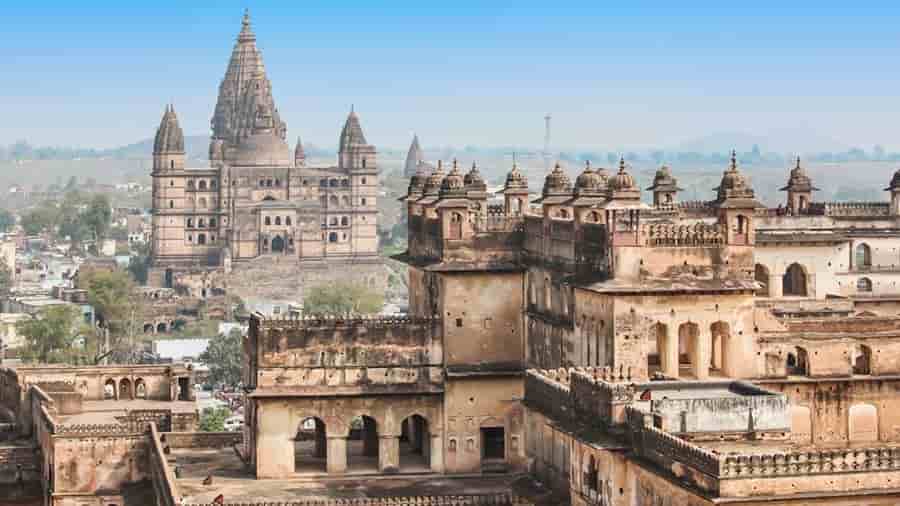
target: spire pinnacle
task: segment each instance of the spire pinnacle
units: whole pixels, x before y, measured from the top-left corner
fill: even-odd
[[[738,170],[737,169],[737,160],[736,149],[733,149],[731,154],[730,165],[730,169],[734,171]]]
[[[621,172],[625,172],[626,168],[625,159],[624,161],[624,156],[622,156],[620,157],[619,166],[619,171]]]
[[[238,39],[240,42],[251,41],[255,41],[255,36],[252,31],[251,24],[249,9],[245,9],[242,19],[242,27]]]
[[[801,157],[798,155],[796,159],[796,168],[799,169],[801,168]]]

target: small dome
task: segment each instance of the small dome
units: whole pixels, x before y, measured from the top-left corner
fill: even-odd
[[[590,161],[587,161],[583,172],[576,178],[575,187],[576,192],[582,193],[585,192],[599,192],[603,190],[606,184],[605,179],[596,172],[591,166]]]
[[[443,180],[440,187],[440,195],[450,194],[459,192],[465,190],[465,178],[459,170],[456,160],[454,158],[452,169]]]
[[[290,148],[284,140],[271,131],[256,131],[241,142],[237,147],[234,158],[234,165],[243,166],[289,166],[292,162]]]
[[[753,198],[753,190],[749,186],[746,177],[739,171],[737,162],[736,151],[732,151],[732,154],[729,168],[724,171],[719,187],[716,188],[718,200],[721,201],[729,197],[744,198]]]
[[[615,176],[613,176],[609,184],[610,188],[615,191],[631,190],[635,189],[636,185],[634,178],[627,172],[624,157],[620,158],[619,170]]]
[[[807,174],[802,166],[800,156],[797,157],[795,167],[791,169],[788,181],[786,185],[782,190],[795,191],[813,191],[818,189],[813,187],[811,179]]]
[[[410,177],[407,193],[409,195],[421,195],[424,191],[428,177],[420,165],[415,174]]]
[[[568,176],[561,168],[560,164],[558,162],[552,171],[546,176],[543,189],[543,193],[545,196],[551,194],[567,194],[571,193],[572,189],[570,180]]]
[[[504,190],[514,189],[527,190],[528,186],[527,179],[519,170],[517,165],[514,161],[511,171],[507,175]]]
[[[423,191],[425,195],[438,195],[440,189],[445,175],[442,168],[442,163],[439,159],[436,169],[426,179]]]
[[[900,189],[900,169],[899,169],[894,173],[889,185],[888,190]]]
[[[464,177],[464,184],[467,189],[477,191],[482,191],[486,190],[486,184],[475,162],[473,162],[472,167],[468,173]]]

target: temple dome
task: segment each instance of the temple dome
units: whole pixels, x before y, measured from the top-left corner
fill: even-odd
[[[569,177],[562,169],[559,163],[557,163],[552,171],[546,176],[543,189],[543,193],[545,196],[551,194],[569,194],[572,190],[571,183]]]
[[[504,190],[514,189],[527,190],[528,186],[527,179],[518,168],[517,164],[514,161],[513,167],[507,175]]]
[[[631,174],[627,172],[624,158],[620,158],[619,170],[616,175],[612,177],[609,184],[610,188],[616,191],[629,190],[635,189],[636,185],[635,180]]]
[[[423,191],[425,195],[437,195],[442,185],[442,182],[445,176],[442,167],[442,163],[439,159],[436,169],[426,178]]]
[[[270,131],[257,131],[240,142],[235,151],[233,160],[235,165],[244,166],[288,166],[292,163],[290,146],[285,141]]]
[[[477,167],[474,161],[471,168],[471,169],[464,177],[464,184],[467,189],[477,191],[486,191],[486,185],[485,181]]]
[[[458,167],[456,160],[454,158],[452,169],[443,180],[440,187],[440,194],[442,196],[463,191],[465,188],[465,179]]]
[[[575,187],[576,192],[589,192],[593,191],[598,192],[603,190],[606,184],[605,179],[596,172],[591,166],[589,161],[587,161],[583,172],[576,178]]]

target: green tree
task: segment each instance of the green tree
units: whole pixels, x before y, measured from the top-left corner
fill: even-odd
[[[207,350],[199,357],[209,368],[209,380],[214,384],[224,384],[235,388],[241,381],[242,349],[242,336],[240,330],[234,329],[227,335],[220,334],[210,340]]]
[[[112,212],[109,200],[105,195],[97,194],[90,201],[87,208],[81,214],[80,218],[92,233],[95,240],[99,240],[104,238],[111,224]]]
[[[21,223],[26,234],[31,235],[35,235],[44,232],[53,232],[57,224],[60,215],[59,210],[52,203],[46,202],[24,214]]]
[[[332,283],[314,286],[304,298],[304,313],[310,315],[345,316],[380,313],[384,303],[383,293],[379,293],[358,283],[340,281]]]
[[[9,230],[15,223],[15,219],[12,213],[5,209],[0,209],[0,232],[5,232]]]
[[[140,316],[141,311],[140,300],[133,295],[134,284],[128,273],[122,270],[83,270],[78,273],[78,287],[87,290],[89,303],[93,306],[97,315],[98,323],[101,327],[108,329],[112,337],[121,337],[132,331],[131,327],[134,315]]]
[[[36,318],[21,321],[17,325],[17,331],[26,341],[25,356],[34,361],[45,363],[59,360],[62,353],[71,349],[74,339],[78,334],[80,313],[74,306],[66,304],[51,306],[41,311]]]
[[[133,246],[133,252],[128,266],[128,270],[135,282],[141,285],[145,285],[147,283],[150,259],[150,248],[149,244],[139,244]]]
[[[206,432],[221,432],[225,431],[224,422],[231,414],[229,409],[225,407],[219,407],[215,408],[211,407],[207,407],[202,411],[199,426],[201,431]]]
[[[0,297],[3,297],[9,293],[9,291],[12,287],[12,274],[9,269],[5,262],[0,262]]]

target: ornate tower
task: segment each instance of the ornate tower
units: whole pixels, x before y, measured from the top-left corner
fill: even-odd
[[[299,136],[298,136],[294,153],[294,167],[305,167],[305,153],[303,147],[302,142]]]
[[[719,222],[726,227],[726,245],[751,246],[755,241],[755,236],[753,220],[756,208],[764,207],[755,198],[755,192],[738,168],[736,152],[733,150],[729,167],[724,172],[719,187],[715,188],[717,195],[716,205],[719,210]]]
[[[184,165],[185,161],[184,136],[173,107],[167,106],[154,140],[153,154],[152,187],[152,220],[151,267],[160,268],[163,264],[164,257],[183,254],[184,232],[183,211],[185,207]],[[171,270],[164,274],[157,272],[154,284],[171,287],[172,281]]]
[[[676,202],[677,192],[684,190],[677,186],[677,179],[672,175],[671,170],[667,165],[663,165],[657,171],[653,181],[653,185],[646,189],[653,192],[653,202],[654,206],[673,204]]]
[[[338,167],[349,175],[351,192],[351,204],[355,210],[351,221],[350,240],[350,253],[354,255],[377,255],[378,240],[377,231],[377,212],[378,176],[375,147],[367,143],[361,127],[358,116],[352,108],[342,130],[339,141]]]
[[[362,130],[358,116],[352,107],[341,133],[339,143],[339,168],[351,171],[373,169],[374,171],[376,151],[374,146],[368,145]]]
[[[801,214],[805,212],[812,201],[812,192],[820,190],[813,186],[809,177],[801,165],[800,157],[798,156],[796,160],[796,165],[790,172],[790,176],[786,186],[779,190],[787,192],[787,207],[792,214]]]
[[[258,116],[261,110],[271,117],[271,134],[283,140],[286,134],[286,125],[281,119],[272,95],[272,85],[267,77],[261,54],[256,45],[256,37],[251,28],[249,12],[245,12],[242,21],[242,26],[231,55],[225,75],[220,83],[218,97],[211,123],[212,134],[210,145],[210,158],[213,163],[223,161],[228,162],[238,144],[254,133]]]

